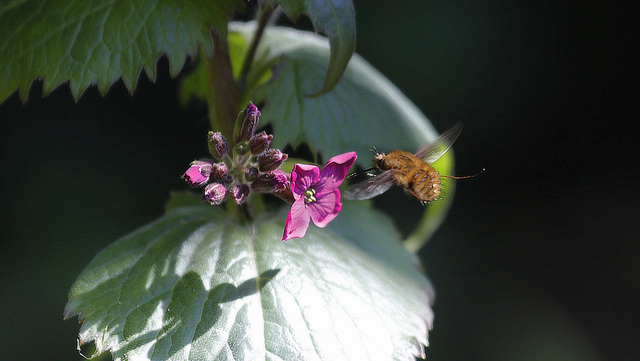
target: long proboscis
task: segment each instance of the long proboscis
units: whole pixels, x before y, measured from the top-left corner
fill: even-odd
[[[373,167],[359,171],[355,172],[351,174],[346,177],[347,179],[352,178],[356,176],[370,171],[379,169],[380,168],[373,166],[375,167]]]
[[[455,180],[464,179],[473,178],[478,176],[486,171],[486,168],[481,168],[483,169],[479,172],[473,175],[463,176],[455,176],[441,175],[441,177],[452,179],[457,179]]]

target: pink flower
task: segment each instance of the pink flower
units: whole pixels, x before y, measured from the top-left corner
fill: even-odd
[[[295,164],[291,176],[291,189],[293,194],[294,202],[287,217],[282,240],[284,241],[294,238],[299,238],[305,235],[311,219],[318,227],[323,228],[337,216],[341,209],[340,194],[338,188],[344,180],[349,169],[357,158],[356,152],[350,152],[330,158],[321,171],[317,166],[301,164]]]

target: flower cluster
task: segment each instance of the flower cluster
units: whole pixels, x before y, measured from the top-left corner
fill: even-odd
[[[182,177],[191,187],[204,187],[203,200],[213,205],[220,205],[230,197],[238,205],[245,202],[252,191],[259,193],[273,193],[286,200],[293,202],[290,185],[290,176],[278,170],[281,164],[289,157],[279,149],[269,149],[273,136],[264,132],[255,133],[259,121],[260,113],[258,108],[251,102],[238,116],[233,136],[235,145],[231,148],[223,135],[219,132],[210,131],[207,136],[209,151],[214,159],[206,158],[193,161]]]
[[[193,161],[182,177],[191,187],[204,187],[203,201],[215,205],[219,205],[229,198],[239,205],[246,201],[251,192],[274,194],[292,205],[286,221],[282,240],[304,237],[311,221],[322,229],[335,218],[342,208],[341,195],[338,189],[357,157],[355,152],[345,153],[331,158],[322,169],[309,164],[295,164],[292,173],[288,174],[278,169],[288,156],[279,150],[268,148],[274,136],[265,132],[255,133],[260,115],[256,106],[251,103],[238,116],[234,130],[233,139],[235,144],[231,149],[221,132],[208,132],[209,153],[216,159],[206,158]]]

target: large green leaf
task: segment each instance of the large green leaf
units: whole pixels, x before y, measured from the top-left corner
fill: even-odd
[[[284,215],[262,219],[250,225],[240,225],[227,218],[219,209],[208,206],[186,206],[182,200],[159,220],[116,242],[98,254],[73,285],[65,312],[66,318],[78,314],[83,322],[79,338],[81,342],[95,341],[98,351],[110,350],[116,360],[411,360],[422,354],[432,317],[430,306],[433,296],[430,284],[418,270],[415,257],[402,248],[392,224],[386,216],[371,209],[366,202],[347,202],[339,217],[323,230],[312,225],[304,238],[281,243]]]
[[[30,85],[35,78],[45,78],[44,92],[48,92],[62,83],[69,80],[73,95],[77,98],[90,85],[96,83],[102,94],[121,77],[128,89],[133,90],[142,69],[155,80],[155,63],[160,55],[166,54],[169,60],[171,73],[175,76],[182,67],[187,55],[194,55],[200,45],[208,54],[213,50],[209,31],[211,27],[226,35],[227,22],[234,10],[242,8],[243,2],[239,0],[201,0],[183,1],[161,0],[118,0],[96,1],[74,0],[15,0],[0,4],[0,52],[3,56],[0,62],[0,103],[18,88],[21,97],[25,100]]]
[[[334,89],[320,97],[307,97],[309,93],[321,86],[330,51],[326,39],[311,33],[283,27],[271,27],[266,30],[257,57],[258,69],[262,69],[261,64],[273,64],[274,75],[270,81],[259,88],[253,96],[254,102],[264,101],[261,122],[273,123],[274,137],[273,145],[280,148],[289,143],[295,146],[304,142],[327,157],[348,151],[355,151],[359,154],[358,163],[364,167],[370,166],[371,153],[369,149],[374,146],[383,151],[398,149],[413,151],[436,138],[437,134],[424,114],[393,84],[358,55],[353,56],[343,76]],[[254,23],[230,23],[230,30],[248,39],[253,35]]]
[[[330,90],[336,85],[343,73],[355,49],[356,28],[355,23],[355,11],[351,0],[258,0],[263,5],[268,2],[275,6],[279,4],[287,16],[295,21],[301,13],[308,15],[317,31],[325,33],[328,37],[331,49],[329,62],[321,88],[311,90],[318,95]]]

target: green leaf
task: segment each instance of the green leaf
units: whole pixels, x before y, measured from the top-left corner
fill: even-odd
[[[131,92],[135,89],[136,82],[142,70],[153,80],[156,75],[155,63],[160,55],[166,54],[169,60],[171,74],[176,75],[182,67],[187,56],[196,54],[199,46],[209,55],[212,50],[210,27],[225,35],[227,22],[235,10],[242,9],[243,3],[239,0],[195,1],[147,0],[134,1],[124,0],[94,1],[75,0],[60,1],[22,0],[0,5],[0,52],[4,55],[0,61],[0,103],[17,89],[22,99],[26,99],[30,85],[35,78],[45,78],[44,90],[45,94],[68,80],[73,94],[77,99],[89,85],[96,84],[101,92],[105,93],[120,77]]]
[[[329,47],[323,38],[312,33],[279,27],[270,27],[266,31],[256,57],[258,64],[273,64],[276,58],[272,79],[257,90],[253,97],[254,102],[265,102],[262,112],[261,123],[272,122],[274,131],[273,147],[284,147],[288,142],[294,146],[304,142],[327,158],[348,151],[356,151],[359,156],[357,162],[364,167],[369,167],[371,156],[370,148],[375,147],[382,152],[397,149],[416,151],[420,146],[435,140],[437,134],[424,114],[393,84],[358,55],[354,55],[342,78],[335,88],[323,96],[311,98],[305,95],[318,88],[323,80],[323,72],[329,60]],[[241,34],[248,39],[252,36],[254,23],[230,23],[230,31]]]
[[[211,81],[212,77],[212,72],[210,64],[204,55],[200,54],[198,63],[195,69],[181,78],[179,91],[180,105],[185,106],[190,102],[192,98],[197,98],[208,101],[209,105],[213,106],[211,101],[214,97]],[[229,33],[227,40],[229,48],[229,54],[234,78],[238,79],[245,58],[250,45],[249,40],[237,33]],[[268,66],[262,64],[260,69],[253,67],[247,84],[245,84],[245,93],[241,94],[242,100],[239,104],[247,105],[251,99],[250,94],[259,85],[269,80],[272,75]]]
[[[355,11],[351,0],[258,0],[263,6],[268,2],[274,6],[281,5],[284,12],[292,21],[296,20],[301,13],[308,15],[312,22],[316,31],[325,33],[329,39],[331,51],[327,70],[319,92],[316,87],[313,91],[315,97],[329,91],[336,85],[343,73],[355,49]]]
[[[115,360],[306,360],[373,359],[414,360],[416,355],[422,355],[432,317],[430,306],[433,294],[430,284],[417,269],[415,256],[404,250],[390,220],[382,214],[372,210],[366,202],[346,203],[340,216],[323,230],[311,225],[305,238],[281,242],[285,215],[260,220],[251,225],[240,225],[233,222],[217,208],[208,206],[175,207],[190,202],[183,200],[177,202],[163,218],[119,240],[98,254],[73,285],[64,317],[79,315],[83,322],[79,337],[82,343],[94,341],[99,352],[110,350]]]

